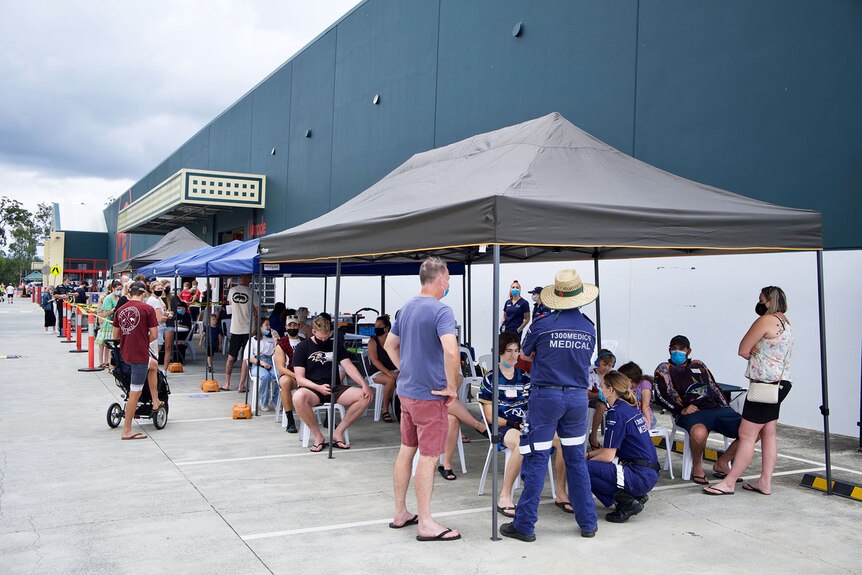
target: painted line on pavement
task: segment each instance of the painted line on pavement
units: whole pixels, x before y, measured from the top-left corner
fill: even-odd
[[[176,423],[198,422],[207,421],[213,421],[230,420],[234,418],[230,417],[215,417],[213,418],[186,419],[177,420],[173,419],[170,420],[171,424]]]
[[[261,460],[282,458],[308,456],[318,456],[328,450],[320,452],[305,452],[256,456],[195,461],[183,462],[176,463],[177,467],[185,466],[202,465],[220,463],[227,463],[245,461]],[[400,446],[387,446],[364,448],[353,448],[349,450],[334,450],[335,453],[346,454],[352,452],[362,452],[401,449]]]

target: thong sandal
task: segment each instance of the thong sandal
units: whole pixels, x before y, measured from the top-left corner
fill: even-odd
[[[423,536],[417,535],[416,537],[417,541],[453,541],[461,539],[461,535],[460,534],[450,537],[445,536],[452,533],[452,529],[446,529],[441,532],[435,536]]]
[[[500,514],[508,518],[514,518],[515,514],[516,506],[510,506],[502,507],[498,505],[497,510]]]
[[[456,480],[457,478],[452,469],[446,469],[443,465],[439,465],[437,469],[440,474],[445,480],[450,481]]]
[[[382,416],[382,421],[389,423],[393,423],[393,418],[389,412],[385,412]]]
[[[124,440],[135,440],[146,439],[148,436],[144,434],[139,432],[134,434],[130,436],[122,436],[121,439]]]
[[[333,442],[333,447],[338,448],[336,449],[348,450],[350,449],[350,445],[340,440],[336,440],[334,441]]]
[[[316,444],[312,445],[309,449],[310,452],[317,453],[322,451],[328,446],[328,442],[323,442]]]
[[[570,514],[574,513],[573,508],[570,502],[568,501],[563,502],[559,502],[555,501],[555,506],[556,506],[566,513]]]
[[[694,483],[701,485],[708,485],[709,483],[705,475],[692,475],[691,478]]]
[[[709,486],[702,489],[703,493],[712,496],[730,495],[734,495],[735,492],[731,491],[725,491],[718,488],[714,486]]]
[[[771,495],[771,493],[767,493],[749,483],[746,483],[741,486],[744,490],[758,493],[762,495],[767,495],[765,496]]]
[[[419,520],[418,519],[418,515],[414,515],[412,518],[406,521],[402,525],[398,525],[393,522],[389,522],[389,528],[394,529],[401,529],[409,526],[418,524]]]

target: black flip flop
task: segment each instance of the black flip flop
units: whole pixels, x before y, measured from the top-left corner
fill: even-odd
[[[711,496],[734,495],[736,492],[729,491],[725,491],[717,488],[713,486],[706,486],[702,491],[703,493]]]
[[[726,478],[727,474],[723,472],[719,471],[714,471],[712,475],[713,475],[713,477],[720,480]],[[741,483],[743,482],[742,478],[737,478],[736,483]]]
[[[417,541],[423,542],[432,541],[453,541],[461,539],[461,535],[459,534],[453,537],[444,537],[453,531],[452,529],[446,529],[435,536],[429,537],[417,535],[416,537]]]
[[[418,515],[414,515],[411,519],[407,520],[404,524],[398,525],[393,522],[389,522],[389,528],[394,529],[401,529],[409,526],[418,524],[419,520]]]
[[[497,511],[502,515],[508,518],[514,518],[515,514],[516,506],[509,506],[505,507],[497,506]]]
[[[440,464],[437,469],[440,474],[445,480],[450,481],[456,480],[457,478],[452,469],[446,469]]]
[[[768,496],[772,494],[770,493],[766,493],[751,484],[746,483],[742,485],[743,490],[759,493],[759,494]]]
[[[348,450],[350,449],[350,445],[340,440],[335,440],[337,441],[333,441],[333,447],[338,448],[336,449]]]
[[[566,513],[573,514],[574,512],[571,502],[559,502],[555,501],[555,505]]]
[[[321,443],[312,445],[309,449],[310,452],[317,453],[321,452],[328,447],[328,443],[327,442],[323,442]]]

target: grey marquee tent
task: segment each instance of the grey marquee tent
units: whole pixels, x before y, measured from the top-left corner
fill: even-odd
[[[114,272],[136,269],[145,265],[155,263],[173,256],[191,251],[209,245],[183,226],[168,233],[164,237],[151,247],[130,259],[113,265]]]
[[[359,195],[324,215],[287,230],[260,239],[261,263],[325,261],[361,261],[414,260],[431,253],[448,260],[494,264],[492,309],[499,309],[499,262],[594,259],[598,284],[598,259],[791,251],[817,251],[820,304],[821,370],[828,493],[831,481],[822,278],[822,226],[819,212],[773,205],[676,176],[632,158],[584,132],[556,112],[533,120],[476,136],[414,156]],[[496,537],[497,517],[492,508],[492,537]],[[340,273],[336,278],[336,309],[338,308]],[[493,476],[493,492],[497,494],[497,476]],[[601,325],[597,300],[597,325]],[[496,332],[496,316],[490,329]],[[493,337],[495,358],[497,339]]]

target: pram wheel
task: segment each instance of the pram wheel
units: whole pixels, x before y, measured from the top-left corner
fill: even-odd
[[[168,417],[168,413],[167,404],[163,403],[158,410],[152,412],[152,418],[153,424],[156,429],[163,429],[166,425]]]
[[[122,406],[118,403],[114,403],[109,406],[107,413],[107,424],[112,428],[117,428],[120,424],[123,418],[124,414]]]

